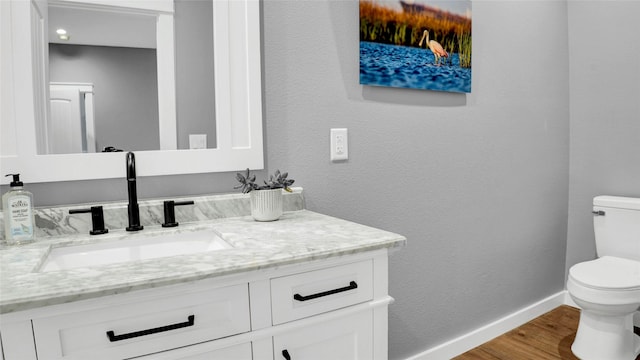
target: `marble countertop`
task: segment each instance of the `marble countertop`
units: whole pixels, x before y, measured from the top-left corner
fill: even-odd
[[[278,222],[256,222],[249,216],[242,216],[186,223],[170,230],[157,226],[147,227],[138,234],[117,230],[101,236],[69,235],[40,240],[32,244],[6,248],[0,251],[0,314],[8,313],[103,296],[244,272],[386,248],[402,247],[407,240],[400,235],[328,216],[305,210],[285,212]],[[146,237],[173,231],[189,231],[210,228],[219,234],[232,248],[221,250],[122,263],[47,272],[37,272],[52,248],[101,241],[124,240],[135,237]]]

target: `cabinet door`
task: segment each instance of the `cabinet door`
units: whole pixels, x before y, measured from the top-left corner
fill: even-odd
[[[373,315],[371,311],[365,311],[339,319],[327,321],[316,325],[282,334],[274,337],[274,360],[324,360],[328,359],[337,360],[369,360],[373,358],[373,336],[372,321]]]
[[[252,360],[252,350],[251,343],[245,343],[220,349],[210,350],[216,342],[209,342],[207,343],[199,344],[160,353],[134,358],[137,360]]]

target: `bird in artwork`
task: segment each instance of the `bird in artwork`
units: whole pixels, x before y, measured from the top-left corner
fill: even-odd
[[[423,35],[419,43],[419,46],[422,47],[423,40],[424,42],[425,40],[427,45],[434,55],[435,59],[435,64],[440,64],[441,57],[447,57],[448,59],[449,54],[444,50],[441,44],[434,40],[429,40],[429,34],[428,30],[424,30]]]

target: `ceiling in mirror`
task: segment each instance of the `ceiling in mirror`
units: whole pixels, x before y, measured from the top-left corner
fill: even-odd
[[[78,45],[110,46],[140,48],[156,48],[156,16],[134,13],[130,13],[79,7],[61,6],[52,3],[49,7],[48,31],[50,43]],[[60,28],[65,30],[69,40],[61,40],[57,32]]]

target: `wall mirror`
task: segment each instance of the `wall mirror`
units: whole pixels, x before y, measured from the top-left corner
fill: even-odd
[[[2,4],[2,36],[12,42],[2,42],[2,168],[3,172],[20,172],[25,181],[42,182],[124,177],[124,153],[100,152],[106,146],[136,151],[138,176],[145,176],[229,171],[263,167],[259,0],[246,1],[130,0],[13,0]],[[71,98],[87,96],[88,102],[78,109],[105,107],[100,91],[92,81],[80,78],[62,78],[56,62],[73,59],[76,51],[68,44],[48,45],[52,36],[49,24],[56,26],[62,14],[95,11],[102,16],[125,16],[151,26],[152,31],[136,29],[136,33],[151,33],[151,40],[136,40],[148,45],[99,44],[82,43],[84,35],[68,32],[81,46],[135,48],[152,48],[155,41],[157,88],[153,97],[157,103],[156,118],[139,120],[142,127],[130,129],[121,124],[112,129],[112,141],[95,141],[101,134],[95,112],[93,124],[82,114],[76,149],[52,150],[52,117],[61,112],[57,103],[59,90],[56,86],[76,86]],[[179,29],[184,22],[197,24],[194,17],[206,14],[212,22],[207,26],[198,25],[186,30]],[[128,136],[134,139],[133,145],[119,145],[118,141]],[[63,139],[73,131],[57,131],[66,147],[70,141]],[[155,141],[155,145],[135,148],[148,141],[145,136]],[[122,90],[123,97],[137,99],[136,95]],[[194,4],[208,6],[208,10],[190,8]],[[209,43],[209,50],[198,44],[195,39]],[[127,19],[106,22],[125,24]]]

